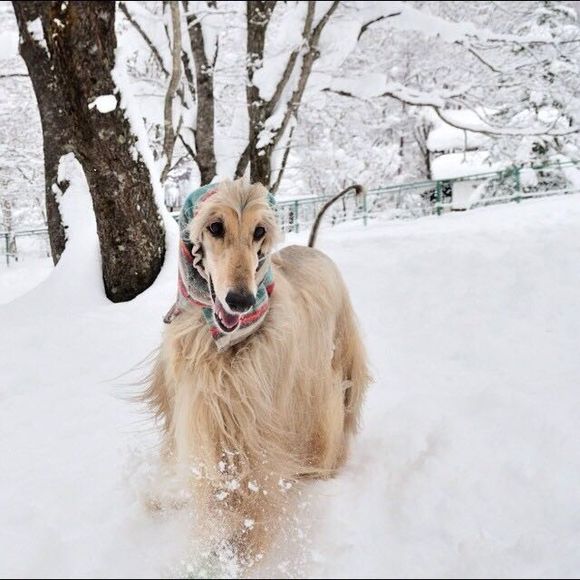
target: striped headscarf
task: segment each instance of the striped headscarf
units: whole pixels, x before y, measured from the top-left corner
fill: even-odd
[[[214,320],[213,302],[209,274],[205,271],[203,248],[200,240],[190,240],[189,225],[203,203],[216,193],[219,184],[208,184],[194,191],[186,198],[179,217],[180,240],[179,245],[178,280],[178,290],[176,302],[164,318],[164,323],[169,323],[189,305],[202,307],[202,314],[219,351],[224,350],[246,338],[260,326],[269,309],[269,298],[274,288],[274,283],[269,254],[260,256],[256,276],[259,281],[255,303],[251,310],[241,316],[237,328],[230,333],[224,333]],[[273,194],[268,194],[268,202],[273,209],[276,201]]]

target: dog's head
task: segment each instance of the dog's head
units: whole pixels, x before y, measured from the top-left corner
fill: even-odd
[[[256,297],[263,258],[268,255],[279,237],[279,233],[274,212],[268,200],[268,192],[262,184],[251,185],[241,180],[233,182],[224,182],[219,185],[216,192],[201,205],[190,225],[190,239],[199,241],[203,245],[204,266],[209,279],[210,290],[212,297],[216,322],[224,332],[232,332],[238,327],[240,316],[252,309],[256,301]]]

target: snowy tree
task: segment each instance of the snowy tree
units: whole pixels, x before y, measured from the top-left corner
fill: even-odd
[[[17,230],[46,226],[45,205],[43,191],[43,158],[40,122],[32,88],[24,64],[17,54],[18,36],[13,14],[3,7],[0,17],[5,25],[0,30],[0,34],[13,39],[13,55],[7,50],[2,57],[0,79],[0,231]]]
[[[241,158],[236,172],[241,175],[245,170],[245,165],[249,162],[251,179],[266,184],[276,191],[285,167],[282,162],[276,181],[272,180],[272,155],[285,136],[287,141],[291,140],[292,123],[302,102],[315,62],[320,56],[319,42],[322,33],[340,3],[334,0],[327,9],[324,5],[319,9],[318,22],[315,23],[317,2],[298,3],[291,9],[290,18],[296,19],[294,13],[305,7],[302,31],[296,47],[290,52],[285,63],[278,55],[276,60],[282,63],[281,73],[267,60],[266,41],[273,18],[276,2],[258,0],[247,2],[246,13],[247,53],[246,59],[247,81],[246,89],[249,124],[249,140],[247,151]],[[278,27],[289,26],[285,23],[278,23]]]
[[[489,159],[521,164],[535,160],[546,160],[558,152],[577,158],[576,144],[579,125],[575,120],[579,92],[577,68],[580,37],[576,13],[571,4],[563,2],[463,3],[449,2],[374,3],[345,3],[352,16],[365,19],[356,48],[341,67],[328,75],[326,96],[310,96],[301,113],[309,118],[298,130],[295,139],[300,145],[292,156],[292,166],[305,167],[307,175],[319,180],[308,167],[327,166],[330,170],[363,171],[367,160],[373,159],[374,170],[366,172],[370,186],[431,175],[431,157],[426,144],[434,121],[456,128],[467,135],[479,134],[488,138]],[[313,160],[305,128],[317,124],[320,117],[322,134],[329,145],[318,149]],[[395,158],[385,151],[380,156],[372,157],[379,143],[377,135],[390,142],[389,153],[398,143],[399,151]],[[291,173],[299,180],[305,172],[299,170]]]
[[[13,2],[21,37],[21,53],[27,65],[35,91],[43,127],[47,188],[47,208],[58,207],[57,201],[67,183],[58,183],[58,164],[61,157],[70,152],[74,153],[84,169],[93,201],[101,252],[103,276],[107,296],[114,301],[130,300],[149,286],[155,279],[163,263],[165,251],[165,233],[155,198],[150,173],[140,153],[125,109],[119,105],[120,94],[112,76],[115,65],[115,2],[111,1],[89,2]],[[56,210],[51,210],[50,225],[51,241],[58,252],[62,247],[61,233],[54,223]]]
[[[218,35],[212,33],[214,29],[206,23],[215,19],[213,14],[216,2],[183,2],[118,3],[120,10],[136,36],[127,42],[127,48],[134,53],[128,63],[132,78],[140,85],[149,86],[141,100],[149,127],[149,136],[156,158],[164,157],[164,164],[161,170],[161,182],[171,179],[173,170],[187,157],[196,165],[202,183],[210,182],[216,175],[216,160],[214,130],[215,121],[214,70],[218,53]],[[139,44],[144,44],[149,56],[144,56]],[[161,107],[165,112],[162,118],[154,111]],[[167,21],[167,7],[171,13],[171,26]],[[153,99],[153,107],[148,104]]]
[[[432,177],[435,158],[449,149],[447,142],[433,145],[432,129],[450,126],[463,140],[462,152],[483,149],[489,160],[507,165],[549,161],[556,155],[578,159],[579,30],[576,11],[572,2],[386,2],[252,2],[185,0],[178,2],[120,2],[117,20],[118,65],[127,71],[138,108],[166,190],[167,201],[174,209],[191,188],[213,179],[243,175],[262,181],[282,195],[332,193],[357,180],[371,187]],[[67,151],[66,119],[57,118],[63,107],[49,107],[59,99],[43,100],[45,141],[55,144],[45,154],[47,209],[52,239],[58,241],[58,209],[53,192],[65,189],[66,183],[56,184],[56,169],[62,150]],[[64,130],[50,139],[50,114]],[[38,68],[53,56],[43,49],[35,59]],[[23,169],[28,177],[37,173]],[[58,242],[52,252],[58,257]]]
[[[337,30],[325,34],[337,13],[341,3],[251,1],[246,3],[232,2],[182,2],[188,33],[187,49],[182,52],[187,89],[182,103],[190,108],[191,119],[181,127],[180,140],[198,167],[202,183],[208,181],[217,173],[228,177],[241,176],[247,172],[252,180],[265,182],[274,192],[280,186],[301,107],[317,86],[315,76],[320,73],[317,63],[323,60],[323,66],[339,66],[356,44],[356,36],[364,22],[347,23],[347,13],[340,19],[338,31],[343,33],[346,22],[349,39],[345,49],[338,50]],[[164,78],[168,79],[169,44],[157,30],[147,30],[134,7],[123,4],[123,11],[155,57]],[[162,11],[150,12],[156,16],[158,29],[164,26]]]

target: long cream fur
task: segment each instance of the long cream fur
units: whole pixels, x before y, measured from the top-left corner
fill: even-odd
[[[369,378],[365,353],[346,287],[336,266],[324,253],[306,247],[290,246],[271,256],[275,285],[269,312],[261,327],[248,338],[224,352],[218,351],[198,308],[193,307],[183,312],[167,327],[145,398],[163,425],[166,458],[185,474],[194,493],[197,508],[209,519],[218,519],[227,531],[227,538],[247,561],[262,553],[275,530],[277,515],[290,483],[304,476],[331,477],[346,459],[349,437],[356,432],[362,403]],[[206,220],[228,208],[237,210],[230,219],[239,219],[242,226],[248,211],[268,225],[269,232],[265,244],[272,244],[278,235],[273,214],[267,203],[265,187],[237,181],[224,183],[193,220],[192,232],[199,236]]]

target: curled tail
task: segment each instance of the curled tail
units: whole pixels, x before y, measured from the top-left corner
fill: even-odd
[[[327,210],[337,201],[348,193],[353,190],[357,196],[365,194],[365,188],[359,184],[354,184],[349,186],[325,203],[318,213],[312,227],[308,243],[308,247],[314,247],[318,231],[322,218]]]

